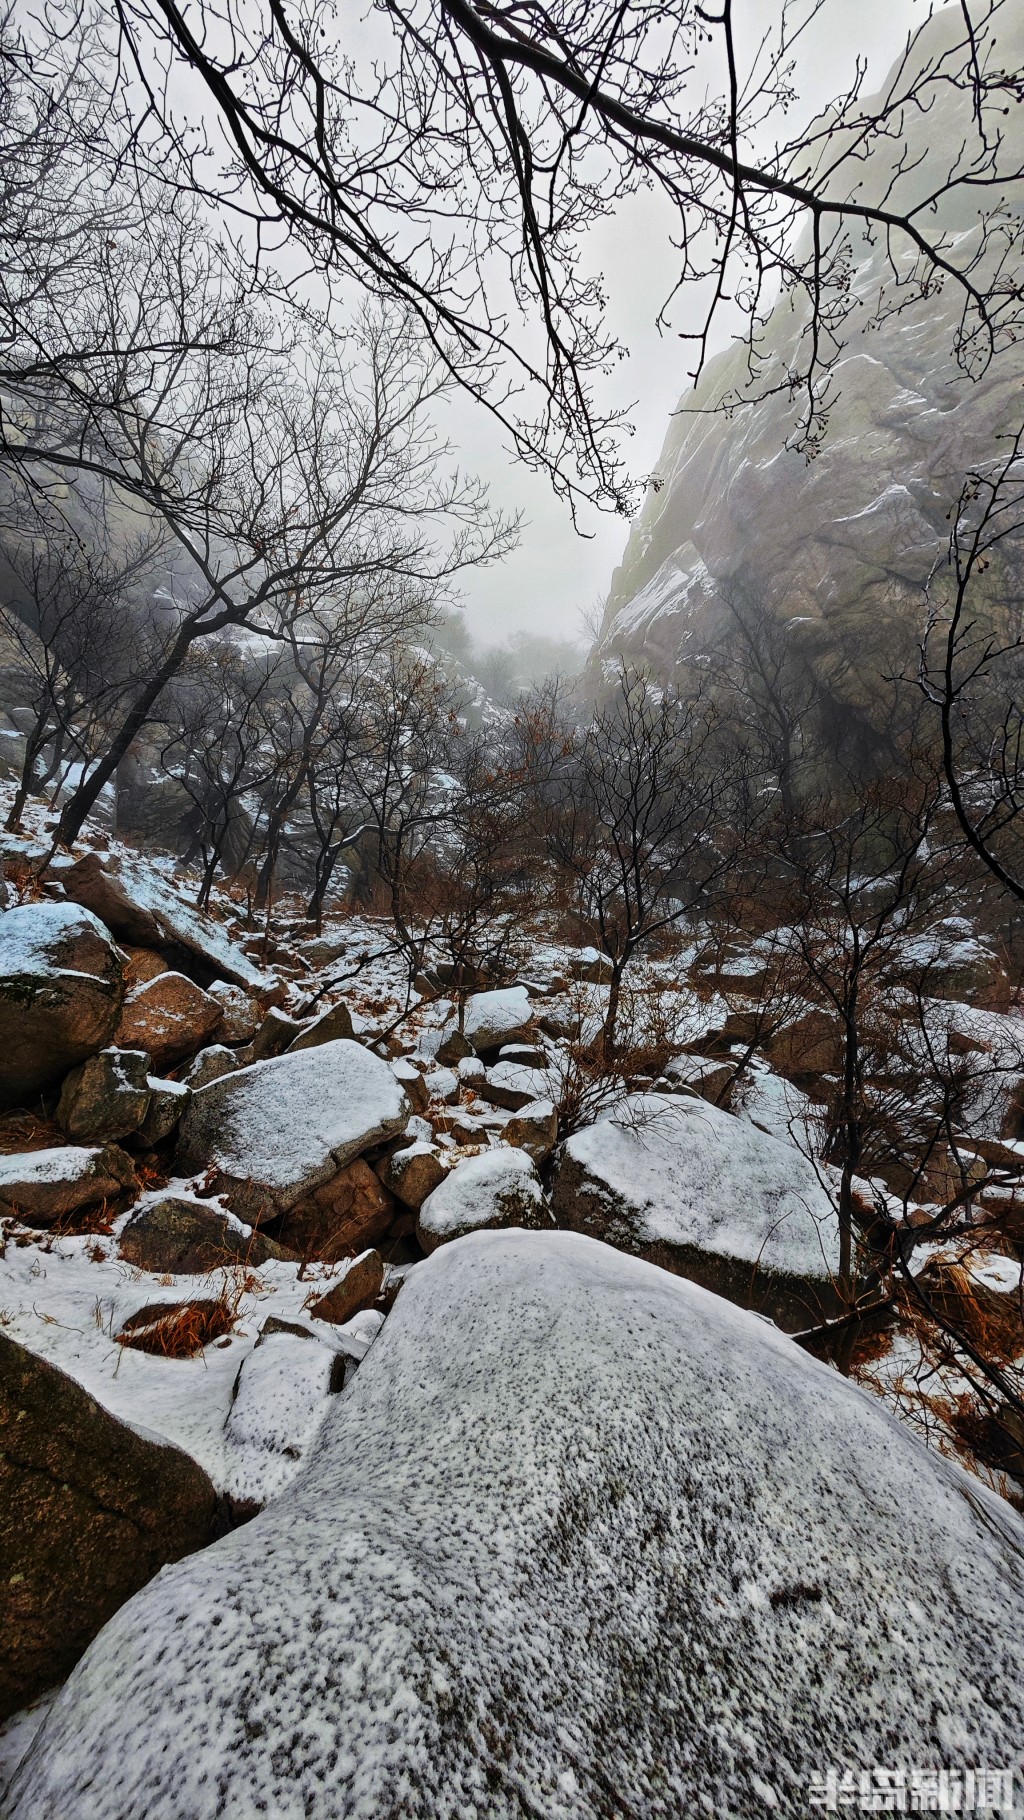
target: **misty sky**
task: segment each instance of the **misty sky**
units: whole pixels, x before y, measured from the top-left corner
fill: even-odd
[[[519,550],[503,563],[469,577],[463,589],[468,630],[482,643],[500,643],[520,628],[557,637],[581,636],[581,616],[605,595],[628,536],[628,523],[610,514],[591,514],[586,525],[590,538],[575,533],[568,511],[553,495],[547,481],[517,466],[503,445],[502,435],[482,409],[462,398],[449,408],[444,427],[465,467],[488,479],[496,503],[525,511],[528,521]],[[605,276],[612,328],[630,351],[606,397],[618,407],[634,403],[635,434],[626,446],[630,471],[641,475],[655,470],[671,413],[684,388],[692,351],[670,333],[659,335],[653,322],[677,272],[669,239],[673,218],[665,204],[648,194],[633,199],[614,219],[599,224],[586,246],[584,264],[597,266]],[[867,93],[878,86],[910,28],[924,21],[927,0],[834,0],[826,12],[831,30],[807,42],[797,75],[808,118],[850,80],[856,54],[868,56]],[[766,0],[745,0],[751,17],[765,24]],[[725,346],[728,331],[723,323],[717,346]]]

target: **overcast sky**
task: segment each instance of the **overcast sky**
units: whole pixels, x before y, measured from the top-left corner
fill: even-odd
[[[520,628],[561,638],[579,634],[581,615],[605,596],[628,535],[628,524],[612,515],[592,514],[586,525],[590,538],[576,534],[567,509],[554,497],[547,482],[515,464],[488,414],[466,399],[451,406],[445,426],[464,466],[488,479],[494,501],[510,509],[522,509],[528,520],[520,547],[506,562],[469,577],[464,589],[467,628],[480,643],[500,643]],[[637,404],[631,416],[636,430],[626,449],[630,471],[638,475],[655,471],[671,413],[684,389],[691,351],[671,333],[659,335],[653,321],[677,274],[669,239],[673,217],[661,200],[645,194],[632,200],[614,219],[599,223],[584,249],[583,266],[603,271],[613,329],[629,351],[609,396],[616,405]],[[927,0],[832,0],[824,12],[830,29],[807,44],[798,74],[808,118],[850,80],[857,52],[869,58],[867,92],[878,86],[911,26],[924,21]],[[766,0],[744,0],[764,28]]]

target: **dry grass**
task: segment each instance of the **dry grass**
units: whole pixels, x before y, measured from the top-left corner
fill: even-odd
[[[207,1344],[231,1332],[237,1316],[238,1298],[225,1290],[217,1297],[172,1304],[151,1304],[139,1310],[125,1321],[115,1339],[118,1344],[168,1359],[184,1359],[198,1356]]]
[[[66,1145],[68,1141],[66,1135],[56,1124],[42,1116],[28,1111],[15,1111],[0,1118],[0,1154],[17,1154]]]

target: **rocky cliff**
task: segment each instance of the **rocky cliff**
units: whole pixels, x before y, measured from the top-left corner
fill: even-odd
[[[770,614],[819,661],[864,678],[873,652],[884,666],[894,644],[913,649],[923,621],[930,578],[943,572],[949,533],[947,515],[967,470],[995,452],[997,436],[1020,423],[1024,348],[1009,344],[987,366],[953,357],[964,293],[952,282],[901,307],[887,248],[854,235],[849,245],[853,305],[831,381],[832,406],[827,434],[813,460],[793,446],[794,402],[786,391],[762,395],[801,359],[808,311],[791,297],[780,298],[765,327],[761,395],[749,383],[745,345],[726,350],[708,365],[697,388],[682,397],[670,422],[657,475],[613,581],[591,675],[621,656],[667,671],[719,641],[737,608]],[[948,168],[951,148],[971,132],[968,97],[952,89],[908,129],[908,174],[895,177],[888,143],[877,144],[853,180],[841,161],[832,186],[901,205],[930,192]],[[979,212],[987,193],[976,190],[944,204],[938,218],[962,267],[980,246]],[[935,61],[961,21],[958,9],[946,9],[920,38],[914,56]],[[998,55],[1006,67],[1024,67],[1024,16],[1018,11],[1003,29]],[[1006,121],[1006,169],[1020,169],[1021,120]],[[1022,185],[1009,182],[1002,204],[1011,220],[1024,208]],[[911,263],[894,246],[898,276],[909,281]]]

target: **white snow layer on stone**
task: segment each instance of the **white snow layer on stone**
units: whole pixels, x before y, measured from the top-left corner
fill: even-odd
[[[499,1146],[466,1158],[457,1165],[423,1202],[418,1216],[420,1227],[440,1239],[478,1227],[486,1227],[506,1218],[508,1201],[513,1197],[518,1205],[528,1204],[539,1224],[545,1217],[546,1203],[534,1160],[524,1151],[516,1148]]]
[[[160,918],[169,932],[185,946],[199,949],[236,981],[256,989],[264,989],[274,984],[273,977],[264,972],[231,940],[218,922],[184,900],[169,882],[148,861],[127,855],[120,855],[113,871],[136,904]]]
[[[94,976],[54,965],[53,952],[56,943],[90,929],[104,942],[110,943],[110,933],[93,913],[74,904],[58,902],[38,902],[14,906],[0,914],[0,976],[52,977],[70,980],[84,978],[93,980]]]
[[[50,1184],[79,1181],[102,1154],[101,1146],[56,1146],[32,1152],[0,1155],[0,1198],[5,1187],[32,1184]]]
[[[331,1401],[318,1441],[295,1482],[252,1523],[161,1573],[109,1621],[57,1699],[9,1794],[8,1820],[343,1820],[525,1820],[691,1820],[702,1812],[742,1820],[806,1820],[811,1777],[869,1766],[1021,1767],[1024,1726],[1024,1523],[990,1491],[902,1430],[875,1399],[802,1352],[771,1326],[690,1283],[575,1234],[474,1233],[417,1267],[351,1389]]]
[[[526,987],[518,986],[475,994],[468,999],[465,1009],[464,1033],[471,1046],[486,1048],[495,1047],[529,1023],[532,1015],[530,999]]]
[[[624,1109],[573,1135],[566,1143],[566,1154],[584,1168],[591,1182],[608,1189],[610,1210],[617,1217],[625,1203],[633,1235],[644,1242],[694,1246],[704,1252],[758,1264],[761,1270],[808,1279],[828,1279],[838,1267],[838,1224],[833,1205],[812,1163],[795,1147],[701,1100],[653,1094],[633,1097]]]
[[[226,1174],[284,1191],[315,1186],[369,1146],[402,1130],[411,1108],[387,1062],[353,1040],[343,1039],[257,1063],[220,1078],[194,1094],[186,1115],[186,1134],[206,1118],[207,1105],[218,1108],[217,1133],[208,1159]]]
[[[225,1427],[226,1490],[236,1500],[261,1503],[278,1494],[294,1476],[323,1419],[336,1357],[334,1349],[313,1339],[281,1331],[264,1337],[242,1362]]]

